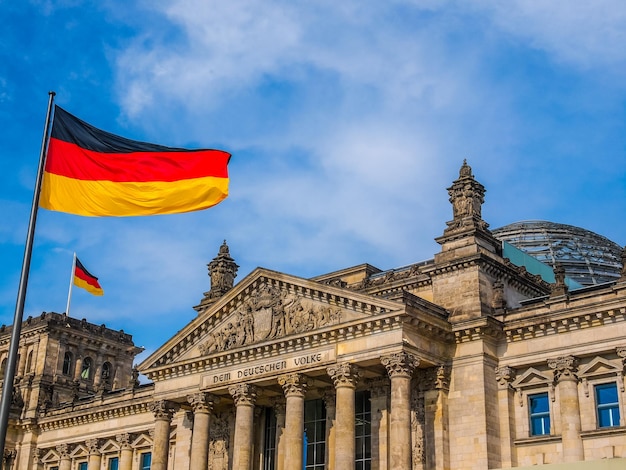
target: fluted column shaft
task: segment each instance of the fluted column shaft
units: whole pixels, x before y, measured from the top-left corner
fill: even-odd
[[[207,470],[208,466],[209,444],[210,415],[214,405],[218,399],[210,394],[204,393],[190,394],[187,398],[192,407],[194,415],[191,449],[190,464],[190,470]]]
[[[253,445],[253,440],[254,430],[253,426],[254,418],[254,408],[257,396],[257,390],[255,386],[248,384],[240,384],[229,387],[229,391],[234,400],[236,411],[232,470],[250,470]]]
[[[333,381],[335,386],[335,437],[334,470],[354,470],[355,448],[355,391],[356,385],[360,377],[358,366],[347,363],[342,363],[329,366],[326,371]]]
[[[71,470],[71,460],[69,454],[70,450],[68,444],[61,444],[57,446],[57,451],[60,456],[59,466],[59,470]]]
[[[171,420],[175,408],[173,404],[164,400],[160,400],[153,403],[149,406],[155,417],[155,425],[152,452],[152,459],[151,470],[167,470],[168,465],[169,443]]]
[[[273,406],[276,419],[276,459],[275,470],[284,470],[284,461],[286,453],[286,447],[284,438],[285,420],[285,412],[286,402],[284,398],[278,398],[273,401]]]
[[[577,359],[572,356],[566,356],[548,360],[548,366],[554,370],[555,381],[558,387],[560,407],[560,414],[563,460],[565,463],[569,463],[584,460],[584,449],[581,434],[581,429],[580,410],[578,392]]]
[[[389,427],[390,455],[390,468],[396,470],[411,470],[412,463],[411,446],[411,390],[410,386],[413,373],[415,369],[419,364],[419,359],[410,354],[403,352],[381,357],[381,362],[386,368],[391,381],[390,400],[390,422]]]
[[[286,403],[285,420],[285,432],[283,437],[285,449],[284,466],[284,470],[301,470],[303,462],[303,443],[304,421],[304,399],[306,392],[307,384],[306,377],[301,374],[293,373],[280,376],[278,379],[279,384],[281,385],[285,394]]]

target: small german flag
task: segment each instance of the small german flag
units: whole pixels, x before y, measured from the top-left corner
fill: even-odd
[[[99,296],[103,296],[103,290],[98,281],[98,278],[92,275],[81,263],[77,257],[74,272],[73,281],[74,285],[82,288],[94,295]]]

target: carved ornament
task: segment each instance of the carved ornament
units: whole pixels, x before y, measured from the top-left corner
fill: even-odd
[[[257,396],[257,387],[253,385],[249,384],[237,384],[229,387],[228,389],[230,393],[234,400],[235,406],[243,405],[248,406],[254,406],[256,402]]]
[[[186,397],[191,406],[194,413],[209,413],[213,410],[214,405],[219,403],[219,397],[204,392],[199,393],[191,394]]]
[[[361,376],[358,366],[350,363],[341,363],[332,365],[327,368],[327,372],[334,384],[336,388],[345,387],[355,388]]]
[[[410,378],[413,374],[414,370],[420,365],[420,359],[411,354],[404,352],[400,353],[396,353],[386,356],[381,356],[381,362],[387,370],[389,377],[393,379],[395,377],[405,377]]]
[[[308,386],[307,378],[302,374],[294,373],[281,375],[277,379],[279,384],[283,389],[285,397],[294,396],[304,397]]]
[[[548,360],[548,366],[554,370],[554,379],[557,383],[561,381],[569,380],[578,381],[578,366],[577,368],[578,362],[574,356],[564,356]]]

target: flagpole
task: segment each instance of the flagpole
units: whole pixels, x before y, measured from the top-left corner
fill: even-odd
[[[71,271],[69,287],[67,303],[66,310],[65,312],[67,317],[68,315],[69,317],[71,299],[73,282],[74,281],[76,262],[76,254],[74,251],[73,258],[72,267]]]
[[[13,389],[13,383],[15,374],[21,330],[30,266],[38,209],[50,131],[52,112],[55,92],[49,91],[49,100],[41,146],[38,171],[31,209],[20,280],[9,350],[0,404],[0,470],[4,467],[4,453]]]

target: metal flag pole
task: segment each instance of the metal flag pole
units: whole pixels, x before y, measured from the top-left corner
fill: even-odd
[[[40,153],[39,164],[31,209],[30,218],[19,285],[9,351],[0,404],[0,470],[4,467],[4,453],[13,389],[13,383],[15,375],[23,314],[27,288],[37,215],[49,138],[53,105],[55,92],[51,91],[49,95],[49,100]]]
[[[76,254],[74,251],[73,258],[72,267],[71,271],[69,287],[68,295],[67,304],[65,312],[67,316],[69,316],[71,299],[72,291],[72,289],[74,281],[76,262]]]

